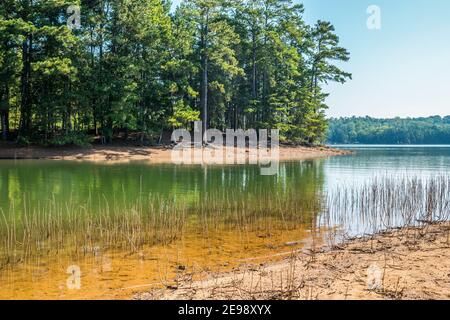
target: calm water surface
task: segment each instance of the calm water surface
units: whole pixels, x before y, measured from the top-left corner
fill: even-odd
[[[169,278],[177,264],[196,265],[201,267],[230,266],[258,256],[265,256],[288,250],[285,243],[296,243],[304,245],[318,226],[324,207],[323,201],[329,195],[344,187],[361,185],[377,177],[401,178],[406,177],[429,177],[450,174],[450,146],[335,146],[355,151],[354,154],[311,161],[282,162],[277,176],[261,176],[259,167],[247,165],[231,166],[193,166],[153,165],[143,162],[132,162],[124,164],[25,160],[16,161],[0,160],[0,215],[9,222],[13,216],[22,221],[49,208],[88,208],[91,215],[100,214],[106,210],[113,210],[117,213],[127,212],[137,204],[141,205],[170,202],[186,206],[188,224],[182,236],[162,246],[153,245],[139,252],[139,264],[127,258],[116,259],[118,275],[105,274],[92,264],[97,261],[88,263],[91,272],[86,273],[84,283],[89,282],[79,293],[82,297],[88,293],[93,297],[104,297],[107,290],[121,290],[124,285],[138,285],[151,279],[161,279],[161,268],[166,268],[164,274]],[[24,267],[11,267],[8,276],[0,274],[3,281],[0,297],[35,297],[36,289],[47,294],[49,298],[78,297],[65,289],[66,263],[73,261],[81,265],[85,263],[70,256],[57,262],[39,260],[36,266],[24,273]],[[344,220],[353,222],[342,226],[349,234],[365,233],[364,219],[351,219],[348,211],[337,214],[348,217]],[[206,208],[217,213],[214,228],[205,223]],[[333,221],[339,227],[340,217],[335,217]],[[244,208],[245,215],[239,216],[239,208]],[[4,244],[12,245],[7,240],[1,239]],[[119,297],[115,291],[112,297]],[[8,251],[0,248],[0,253]]]
[[[69,201],[83,205],[88,201],[94,206],[103,205],[107,201],[110,206],[126,206],[134,203],[143,198],[170,199],[186,203],[194,203],[200,199],[220,201],[231,196],[237,199],[282,196],[287,193],[300,196],[313,190],[318,193],[340,186],[358,184],[378,176],[408,176],[425,177],[442,174],[450,173],[450,146],[353,146],[345,145],[335,147],[355,151],[355,154],[312,161],[285,162],[280,164],[279,174],[275,176],[260,176],[258,167],[246,165],[234,166],[194,166],[150,165],[144,162],[133,162],[125,164],[89,163],[82,162],[26,160],[13,161],[5,160],[0,161],[0,209],[7,213],[13,205],[16,212],[20,212],[26,206],[29,211],[50,201],[64,204]]]

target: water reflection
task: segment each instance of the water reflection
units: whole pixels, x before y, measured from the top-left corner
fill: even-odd
[[[97,208],[106,201],[113,207],[125,207],[147,198],[172,199],[193,206],[205,201],[216,203],[247,201],[270,201],[275,198],[296,197],[306,202],[314,202],[323,189],[324,177],[324,161],[310,161],[281,164],[279,174],[275,176],[261,176],[259,167],[250,165],[234,166],[192,166],[150,165],[140,162],[110,165],[56,161],[1,161],[0,166],[0,207],[5,213],[14,206],[16,212],[22,211],[26,206],[28,211],[49,201],[53,201],[63,204],[69,201],[83,205],[89,200]]]

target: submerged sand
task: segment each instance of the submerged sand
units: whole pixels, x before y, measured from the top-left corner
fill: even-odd
[[[159,290],[154,290],[134,295],[136,299],[321,299],[325,300],[340,299],[365,299],[450,299],[450,222],[429,225],[419,228],[407,228],[394,230],[369,237],[350,240],[339,246],[334,246],[331,250],[326,248],[305,250],[292,252],[291,256],[280,262],[257,265],[246,265],[228,273],[213,273],[206,275],[204,280],[190,281],[193,275],[187,274],[180,278],[176,286]]]

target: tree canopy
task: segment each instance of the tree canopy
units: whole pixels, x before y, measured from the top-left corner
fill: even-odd
[[[304,7],[291,0],[186,0],[173,12],[170,2],[165,0],[3,0],[0,4],[0,107],[2,138],[56,145],[81,142],[86,135],[100,136],[103,143],[109,142],[116,133],[138,133],[142,142],[156,142],[163,131],[181,127],[190,128],[192,121],[203,119],[205,128],[279,128],[282,140],[305,144],[324,142],[327,125],[324,112],[328,107],[325,103],[326,93],[322,86],[330,81],[344,83],[352,76],[338,67],[337,62],[349,60],[349,52],[341,47],[333,26],[329,22],[319,21],[313,25],[307,25],[303,19]],[[81,14],[79,28],[72,28],[66,23],[70,16],[67,9],[72,5],[79,5]]]
[[[330,120],[328,138],[328,143],[339,144],[450,144],[450,116],[443,117],[437,116],[432,117],[410,118],[379,119],[368,117],[335,118]]]

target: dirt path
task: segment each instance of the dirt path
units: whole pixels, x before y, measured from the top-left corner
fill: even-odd
[[[90,148],[53,148],[31,147],[18,148],[11,145],[0,145],[0,159],[43,159],[66,160],[110,161],[148,160],[153,163],[171,163],[171,148],[123,146],[94,146]],[[347,154],[348,152],[331,148],[321,147],[280,147],[280,161],[295,160],[304,160],[331,156]]]
[[[314,251],[310,250],[295,253],[290,257],[281,262],[267,265],[245,266],[231,273],[210,274],[202,281],[188,281],[193,275],[185,274],[181,276],[177,285],[169,289],[157,290],[136,294],[135,299],[325,299],[450,299],[450,223],[442,223],[419,228],[412,228],[397,230],[377,235],[370,238],[354,239],[339,247],[329,250]]]

